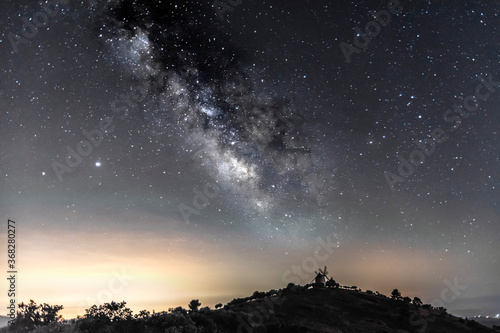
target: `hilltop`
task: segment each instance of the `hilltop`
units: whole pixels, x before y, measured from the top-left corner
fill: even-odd
[[[33,302],[21,309],[37,309],[38,313],[18,313],[16,330],[3,328],[0,332],[45,332],[76,333],[80,332],[97,333],[103,332],[164,333],[265,333],[392,333],[460,333],[464,332],[491,333],[500,331],[483,326],[475,321],[456,317],[447,313],[445,308],[435,308],[426,304],[422,304],[418,298],[410,299],[394,292],[391,298],[375,292],[359,290],[355,287],[341,288],[337,284],[326,287],[298,286],[290,283],[286,288],[264,292],[255,292],[252,296],[234,299],[224,306],[218,304],[215,311],[207,307],[201,308],[198,300],[190,301],[189,310],[180,307],[157,313],[144,311],[134,315],[124,302],[119,303],[113,302],[89,308],[84,316],[68,322],[62,322],[57,313],[63,306],[41,307]],[[33,318],[38,318],[38,322],[33,322]]]
[[[429,305],[416,305],[402,299],[396,300],[383,295],[370,292],[333,288],[311,288],[295,287],[284,289],[283,295],[268,297],[258,300],[227,306],[230,310],[249,315],[245,325],[240,323],[241,332],[266,332],[272,332],[281,333],[308,332],[321,333],[325,332],[338,333],[353,332],[357,333],[428,332],[448,332],[452,333],[471,332],[500,332],[483,326],[476,322],[456,317],[448,313],[442,308],[434,308]],[[253,331],[250,328],[253,323]]]

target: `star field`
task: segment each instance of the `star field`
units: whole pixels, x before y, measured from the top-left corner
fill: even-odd
[[[320,0],[243,2],[230,5],[207,1],[86,0],[50,2],[7,1],[2,18],[0,99],[3,109],[0,125],[0,211],[3,219],[12,218],[44,238],[59,232],[72,241],[54,252],[74,251],[75,255],[123,259],[130,256],[133,263],[158,259],[154,252],[182,254],[182,263],[192,266],[202,258],[221,266],[238,263],[245,274],[257,269],[279,282],[290,263],[300,263],[317,238],[336,233],[341,255],[328,258],[332,273],[360,286],[356,278],[362,275],[367,288],[398,288],[420,294],[427,303],[441,291],[443,278],[464,280],[468,287],[463,297],[447,307],[459,315],[497,314],[500,310],[498,223],[500,211],[500,157],[498,101],[500,97],[499,5],[492,2],[385,1],[341,3]],[[369,262],[384,261],[401,264],[392,281]],[[49,251],[49,242],[40,244],[26,236],[25,251]],[[42,25],[35,17],[47,4],[57,3]],[[415,270],[410,257],[426,271],[416,281],[404,272]],[[200,287],[199,292],[215,297],[224,293]],[[136,244],[143,254],[133,253],[125,244]],[[263,280],[247,288],[275,286]],[[159,302],[147,299],[137,305],[158,306]],[[170,282],[171,289],[185,290],[181,282]],[[90,239],[109,239],[109,245],[99,245]],[[377,22],[378,30],[366,31],[369,22]],[[85,302],[68,299],[76,309]],[[493,298],[492,304],[481,302],[483,296]],[[41,26],[32,31],[23,26]],[[119,255],[110,246],[124,250]]]

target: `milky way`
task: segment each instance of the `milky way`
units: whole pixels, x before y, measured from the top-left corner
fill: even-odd
[[[193,151],[193,159],[205,168],[237,204],[245,207],[250,211],[266,213],[296,209],[304,210],[308,204],[321,205],[324,198],[321,194],[321,170],[307,142],[302,126],[305,116],[295,109],[291,97],[276,91],[270,94],[259,87],[259,82],[263,81],[260,71],[242,59],[241,51],[232,47],[214,24],[201,21],[192,14],[204,6],[199,4],[187,2],[178,8],[172,3],[162,5],[138,2],[130,3],[124,2],[109,8],[106,26],[113,27],[104,33],[104,40],[114,57],[149,93],[148,97],[156,102],[149,102],[145,115],[153,136],[172,131],[185,139],[184,151]]]

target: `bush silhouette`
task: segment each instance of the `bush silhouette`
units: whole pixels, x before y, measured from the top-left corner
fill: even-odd
[[[197,298],[196,300],[192,300],[188,305],[190,310],[193,312],[194,312],[198,311],[198,309],[201,304]]]

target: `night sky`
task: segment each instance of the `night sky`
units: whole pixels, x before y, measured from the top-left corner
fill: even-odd
[[[7,219],[17,221],[19,300],[64,304],[63,316],[72,318],[94,304],[125,300],[135,313],[142,309],[161,311],[199,298],[203,307],[250,295],[256,290],[282,289],[289,282],[307,284],[314,278],[314,270],[324,266],[339,283],[389,294],[396,287],[406,296],[419,296],[424,302],[445,306],[453,315],[497,315],[500,311],[499,259],[500,177],[499,106],[500,92],[500,3],[493,1],[337,1],[315,0],[285,1],[150,1],[140,0],[82,1],[64,0],[45,2],[5,0],[2,5],[0,48],[0,210],[2,243],[7,239]],[[0,293],[6,305],[7,282]]]

